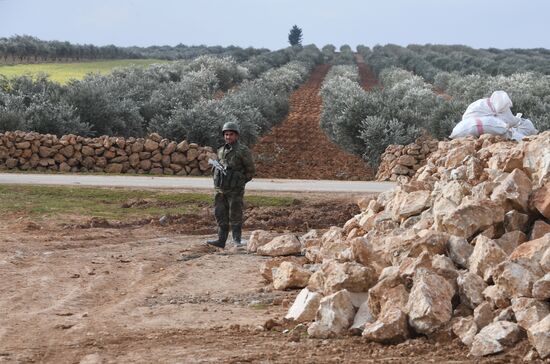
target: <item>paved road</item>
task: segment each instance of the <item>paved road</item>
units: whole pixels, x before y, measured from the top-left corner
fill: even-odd
[[[47,185],[71,185],[94,186],[125,187],[160,188],[205,189],[212,189],[212,179],[208,177],[183,177],[131,175],[126,176],[114,175],[93,175],[59,174],[54,175],[46,174],[34,174],[0,173],[0,184],[24,184]],[[255,179],[247,185],[247,190],[261,191],[302,192],[333,192],[337,193],[348,192],[381,192],[392,189],[396,184],[389,182],[339,181],[327,180],[266,179]]]

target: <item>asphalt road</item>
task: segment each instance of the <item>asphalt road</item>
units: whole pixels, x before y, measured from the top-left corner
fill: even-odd
[[[181,189],[213,189],[212,177],[187,177],[130,175],[126,176],[118,175],[88,175],[66,174],[55,174],[0,173],[0,184],[60,185],[83,186],[126,187]],[[349,192],[358,192],[377,193],[386,191],[395,187],[395,183],[389,182],[318,180],[274,179],[255,179],[247,184],[247,191],[313,192],[332,192],[336,193]]]

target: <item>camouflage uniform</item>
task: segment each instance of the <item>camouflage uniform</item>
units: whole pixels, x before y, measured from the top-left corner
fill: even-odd
[[[214,205],[214,212],[219,231],[220,238],[226,238],[231,225],[233,241],[240,244],[243,219],[244,193],[246,183],[250,181],[255,173],[255,168],[251,151],[237,140],[234,144],[226,144],[218,149],[218,159],[221,165],[226,168],[226,173],[224,176],[219,170],[214,170],[214,185],[216,191]]]

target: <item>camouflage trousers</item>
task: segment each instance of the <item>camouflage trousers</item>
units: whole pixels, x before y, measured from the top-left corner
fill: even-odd
[[[239,188],[226,191],[217,191],[214,200],[214,212],[217,223],[219,227],[238,226],[242,225],[243,221],[244,195],[244,188]]]

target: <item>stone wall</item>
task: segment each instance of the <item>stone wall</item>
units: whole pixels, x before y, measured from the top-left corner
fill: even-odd
[[[211,169],[208,164],[208,158],[215,158],[215,153],[211,147],[202,147],[196,144],[185,141],[178,143],[161,137],[155,133],[151,134],[146,138],[128,138],[103,136],[95,138],[90,138],[73,135],[65,135],[59,138],[55,135],[16,131],[0,134],[0,170],[24,170],[72,172],[136,173],[141,174],[190,175],[194,176],[211,174]]]
[[[381,162],[376,177],[376,181],[395,181],[406,182],[415,174],[418,169],[426,164],[426,161],[430,154],[437,150],[438,146],[438,141],[428,136],[422,136],[409,145],[389,145],[381,157]]]

